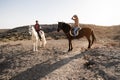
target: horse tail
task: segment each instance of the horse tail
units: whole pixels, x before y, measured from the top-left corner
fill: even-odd
[[[42,41],[42,45],[44,48],[47,42],[46,40],[44,31],[41,31],[41,35]]]
[[[96,38],[93,31],[92,32],[92,43],[91,46],[95,40],[96,42]]]

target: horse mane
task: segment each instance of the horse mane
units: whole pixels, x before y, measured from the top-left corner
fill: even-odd
[[[72,26],[68,23],[62,22],[65,24],[71,27]]]
[[[37,33],[35,30],[34,26],[32,26],[32,30],[34,34],[38,34]]]
[[[71,28],[72,27],[69,23],[61,22],[59,22],[66,25],[70,27]]]
[[[33,26],[31,26],[31,27],[33,31],[34,33],[35,31],[35,30]]]

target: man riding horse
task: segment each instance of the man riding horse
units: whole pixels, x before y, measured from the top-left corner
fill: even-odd
[[[73,32],[74,36],[77,36],[77,30],[80,29],[79,23],[79,19],[77,15],[72,15],[74,16],[70,19],[74,20],[75,23],[74,24]]]
[[[41,40],[41,36],[39,32],[40,32],[41,28],[41,27],[36,19],[36,25],[35,23],[34,27],[38,35],[40,40]]]

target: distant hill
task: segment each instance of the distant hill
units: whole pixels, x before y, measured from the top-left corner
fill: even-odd
[[[107,38],[120,41],[120,25],[116,26],[110,26],[108,27],[104,26],[100,26],[89,24],[80,24],[81,27],[89,27],[94,30],[95,36],[96,34],[97,39],[102,39]],[[28,30],[28,26],[20,26],[22,27],[18,27],[11,29],[6,29],[8,30],[4,29],[1,29],[0,32],[0,40],[2,41],[15,40],[13,41],[17,40],[21,40],[28,39],[28,41],[31,37],[29,34]],[[50,25],[41,25],[43,30],[44,30],[45,33],[47,38],[50,37],[54,39],[63,38],[65,38],[65,36],[63,32],[61,31],[62,32],[57,32],[57,24],[54,24]]]
[[[22,27],[18,27],[11,29],[6,29],[8,30],[4,29],[0,29],[0,40],[2,41],[15,40],[13,41],[17,40],[21,40],[28,39],[28,41],[31,37],[30,33],[29,35],[28,27],[30,26],[20,26]],[[55,24],[56,25],[52,24],[54,25],[41,25],[43,30],[44,30],[44,31],[46,35],[46,37],[50,37],[55,38],[56,34],[54,33],[56,33],[57,25]],[[59,32],[58,34],[60,34]]]

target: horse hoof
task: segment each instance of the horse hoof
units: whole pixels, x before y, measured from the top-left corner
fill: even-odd
[[[73,50],[68,50],[68,52],[69,52]]]
[[[88,51],[88,49],[85,49],[85,51]]]
[[[87,51],[91,49],[92,48],[89,48],[87,49],[84,50]]]
[[[68,50],[69,53],[71,50]]]

